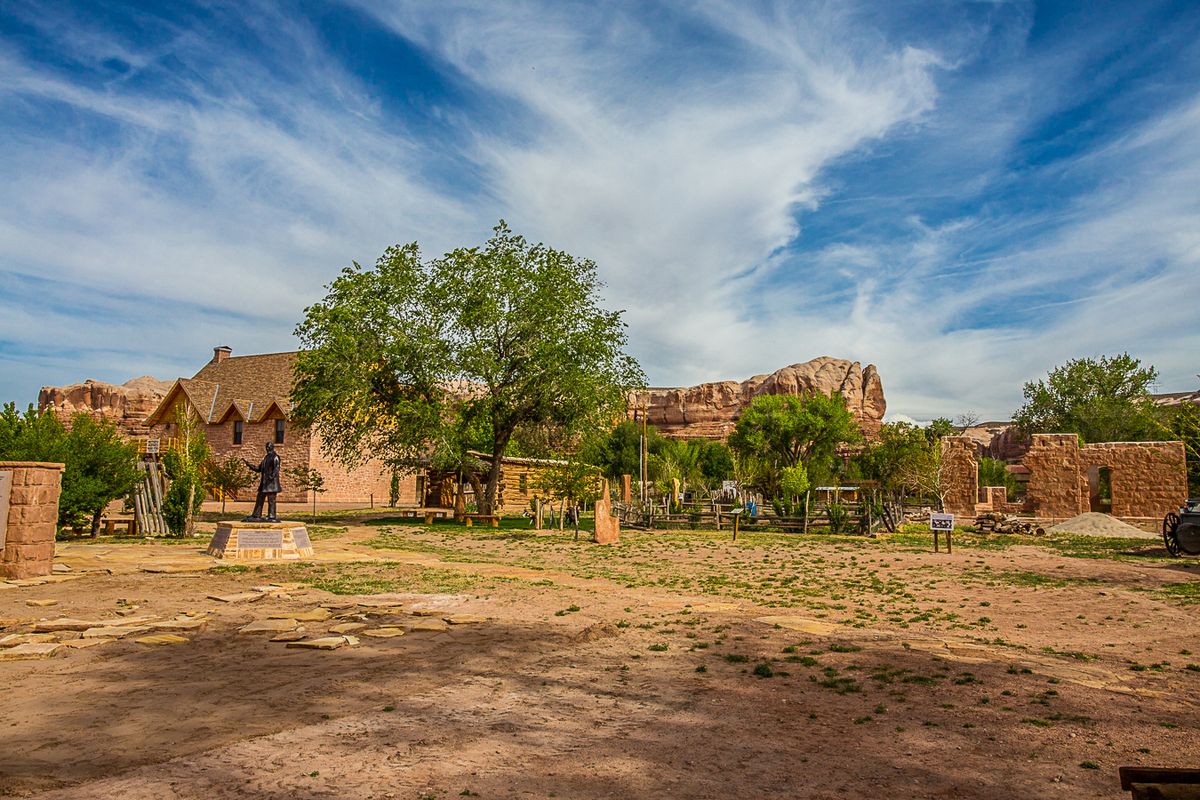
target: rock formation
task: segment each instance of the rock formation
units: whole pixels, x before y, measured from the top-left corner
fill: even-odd
[[[119,429],[126,435],[132,437],[143,437],[149,434],[144,422],[164,398],[172,383],[168,381],[161,381],[149,376],[143,376],[131,380],[119,386],[89,379],[82,383],[63,387],[44,387],[40,390],[38,405],[40,410],[51,409],[68,425],[75,414],[83,412],[115,421]]]
[[[742,382],[730,381],[707,383],[687,388],[654,388],[633,393],[630,408],[646,407],[648,422],[665,436],[682,439],[693,438],[722,439],[728,436],[743,408],[759,395],[796,395],[820,392],[827,395],[840,391],[864,433],[872,437],[878,433],[886,408],[886,403],[880,377],[874,364],[863,368],[856,362],[828,357],[820,357],[807,362],[784,367],[768,375],[758,375]]]

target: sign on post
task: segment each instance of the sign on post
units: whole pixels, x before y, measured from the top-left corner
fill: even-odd
[[[946,539],[946,547],[947,553],[952,553],[951,536],[954,526],[954,515],[943,513],[931,513],[930,520],[930,529],[933,533],[935,553],[939,551],[939,532],[944,532]]]
[[[146,439],[145,453],[149,455],[156,455],[160,453],[160,449],[161,439]]]

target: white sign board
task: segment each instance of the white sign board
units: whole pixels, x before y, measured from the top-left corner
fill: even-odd
[[[148,439],[146,442],[145,453],[151,455],[155,455],[160,453],[160,439]]]
[[[722,492],[736,492],[737,488],[737,482],[732,480],[723,480],[722,483]]]
[[[932,513],[930,519],[930,531],[952,531],[954,527],[954,514]]]

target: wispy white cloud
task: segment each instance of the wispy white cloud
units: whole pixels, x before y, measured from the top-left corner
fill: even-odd
[[[1127,349],[1162,368],[1165,388],[1190,387],[1200,324],[1174,294],[1198,273],[1199,103],[1178,101],[1068,156],[1027,160],[1025,144],[1046,120],[1099,91],[1087,66],[1121,34],[1119,25],[1099,26],[1055,47],[1031,50],[1032,12],[1022,3],[947,12],[944,25],[917,28],[846,3],[752,4],[705,0],[674,6],[556,2],[421,4],[357,0],[352,5],[421,51],[446,81],[469,88],[474,103],[433,102],[422,113],[442,126],[433,133],[338,59],[314,26],[265,1],[252,7],[216,6],[212,15],[245,35],[238,48],[183,23],[154,22],[157,36],[135,43],[62,12],[37,14],[45,36],[92,78],[32,62],[0,40],[0,101],[31,121],[50,108],[75,124],[57,132],[12,125],[0,170],[0,272],[18,277],[22,292],[0,296],[0,341],[9,342],[0,388],[23,388],[42,363],[46,382],[125,377],[164,365],[188,373],[213,343],[229,343],[242,352],[289,348],[291,327],[339,265],[374,258],[389,243],[418,239],[429,253],[480,240],[501,215],[520,232],[598,261],[611,304],[626,309],[633,347],[656,385],[745,376],[826,353],[879,364],[893,412],[921,419],[971,410],[1002,418],[1019,402],[1020,383],[1073,356]],[[114,58],[126,68],[101,80],[93,77]],[[843,211],[858,213],[840,227],[827,221]],[[1040,202],[1042,188],[1059,191],[1057,203]],[[891,165],[892,177],[872,175],[874,164]]]

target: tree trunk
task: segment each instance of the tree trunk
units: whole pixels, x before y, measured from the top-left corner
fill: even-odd
[[[185,527],[185,535],[189,537],[194,536],[194,505],[195,481],[190,479],[189,485],[187,511]]]
[[[492,514],[496,513],[495,509],[498,490],[499,477],[502,469],[502,458],[512,433],[498,435],[494,440],[492,461],[488,474],[485,495],[478,511],[484,514]]]
[[[99,508],[94,511],[91,524],[91,532],[90,534],[92,538],[96,538],[99,533],[100,522],[103,508]]]

